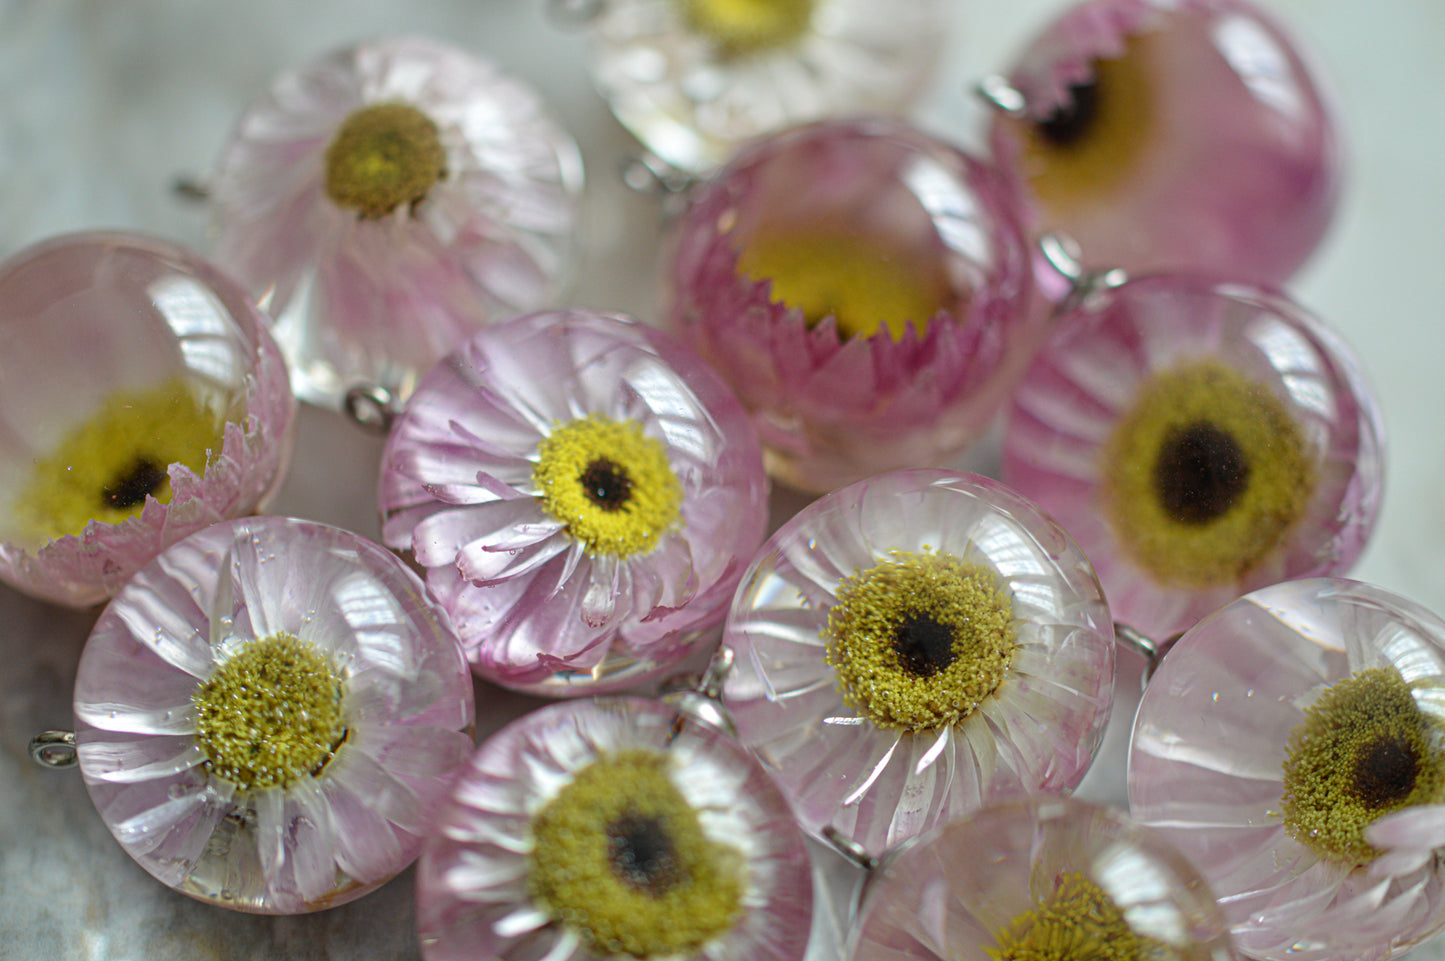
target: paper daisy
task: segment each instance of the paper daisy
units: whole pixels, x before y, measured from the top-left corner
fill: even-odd
[[[848,956],[854,961],[1075,961],[1230,961],[1235,957],[1224,916],[1198,872],[1159,835],[1101,807],[1066,798],[1035,798],[998,803],[931,831],[887,858],[871,876],[851,937]]]
[[[1329,104],[1295,38],[1270,16],[1245,0],[1084,0],[1047,25],[1007,71],[1005,81],[1017,99],[995,117],[991,136],[994,157],[1025,180],[1033,228],[1070,235],[1081,247],[1086,270],[1123,268],[1136,273],[1186,269],[1263,283],[1282,283],[1310,256],[1331,223],[1343,175],[1343,151]]]
[[[77,607],[102,601],[167,546],[215,522],[257,510],[280,482],[289,455],[294,406],[283,361],[263,317],[236,282],[196,255],[163,241],[122,233],[86,233],[54,238],[25,249],[0,266],[0,492],[0,579],[42,599]]]
[[[1116,618],[1161,642],[1242,593],[1280,580],[1345,572],[1361,552],[1378,514],[1383,468],[1380,413],[1348,347],[1320,322],[1279,294],[1253,287],[1165,275],[1137,280],[1098,295],[1059,321],[1057,335],[1045,345],[1018,387],[1005,436],[1003,478],[1057,519],[1075,537],[1096,566]]]
[[[1167,654],[1141,700],[1129,756],[1129,799],[1135,817],[1157,826],[1205,875],[1225,909],[1241,952],[1270,961],[1376,961],[1401,953],[1445,926],[1445,621],[1401,598],[1357,581],[1322,578],[1280,584],[1253,592],[1197,624]]]
[[[619,119],[658,157],[685,171],[702,172],[721,164],[745,141],[780,128],[843,114],[897,114],[909,107],[930,81],[947,22],[938,0],[898,0],[885,6],[860,0],[605,0],[590,24],[593,79]]]
[[[374,384],[404,399],[422,372],[481,325],[543,304],[555,295],[569,268],[581,181],[581,159],[573,140],[555,123],[534,91],[472,55],[433,41],[410,37],[365,42],[287,71],[243,114],[218,163],[213,192],[217,229],[215,257],[243,280],[272,315],[300,398],[334,407],[351,387]]]
[[[884,470],[937,464],[985,432],[1036,339],[1029,313],[1033,288],[1015,194],[996,171],[898,122],[870,120],[812,125],[764,139],[745,150],[695,193],[679,227],[671,269],[671,323],[728,381],[755,418],[775,474],[794,486],[821,492]]]
[[[800,961],[808,944],[813,898],[811,870],[802,836],[783,799],[756,761],[734,741],[659,702],[617,698],[549,705],[510,724],[484,743],[459,781],[418,866],[418,928],[426,961],[467,961],[478,957],[563,961],[614,958],[726,961]]]
[[[393,429],[383,456],[380,502],[386,544],[411,553],[426,570],[429,588],[450,612],[477,673],[506,685],[561,695],[631,684],[674,663],[704,639],[703,630],[718,623],[745,564],[762,539],[768,490],[758,441],[736,400],[702,362],[661,333],[624,319],[577,311],[560,311],[519,317],[474,336],[428,374]]]
[[[803,510],[771,537],[744,576],[728,618],[723,642],[736,656],[723,693],[743,741],[760,756],[789,797],[804,828],[815,835],[835,832],[874,855],[997,798],[1032,792],[1064,792],[1083,779],[1111,710],[1115,642],[1106,604],[1088,561],[1060,528],[1012,491],[984,478],[950,471],[915,470],[883,475],[829,494]]]
[[[419,851],[421,836],[472,748],[472,680],[444,616],[426,596],[421,581],[384,548],[345,531],[309,522],[270,517],[218,524],[174,546],[136,575],[105,609],[82,653],[74,694],[80,768],[100,816],[126,851],[164,884],[203,901],[254,913],[298,913],[333,906],[370,891],[405,868]]]

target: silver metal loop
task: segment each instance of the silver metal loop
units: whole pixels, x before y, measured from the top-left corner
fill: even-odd
[[[388,389],[375,385],[358,385],[349,389],[344,396],[344,413],[357,425],[370,432],[384,435],[389,431],[398,412],[395,396]]]
[[[715,728],[734,738],[738,735],[735,721],[722,702],[721,698],[724,682],[733,665],[733,652],[728,648],[720,646],[700,675],[674,677],[663,683],[663,700],[687,719]]]
[[[693,175],[679,169],[651,153],[643,153],[624,162],[621,171],[622,182],[633,191],[647,196],[671,198],[687,193],[697,181]]]
[[[1143,659],[1145,663],[1141,675],[1141,689],[1145,688],[1168,652],[1183,634],[1176,634],[1162,641],[1155,641],[1128,625],[1115,622],[1114,627],[1116,643]]]
[[[171,188],[172,192],[178,199],[190,203],[203,203],[209,201],[211,197],[211,187],[205,180],[198,176],[179,174],[172,178]]]
[[[68,769],[78,765],[78,751],[74,732],[61,730],[49,730],[38,733],[29,740],[29,752],[32,759],[41,766],[51,769]]]
[[[821,831],[824,840],[846,859],[864,871],[871,872],[878,866],[878,859],[871,855],[857,842],[845,836],[832,825],[827,825]]]
[[[992,108],[1008,116],[1021,117],[1026,113],[1027,104],[1023,94],[1003,75],[991,74],[982,78],[975,86],[975,93]]]
[[[566,28],[585,26],[601,14],[606,5],[606,0],[547,0],[545,9],[548,19],[556,26]]]
[[[1080,306],[1097,293],[1117,287],[1129,281],[1128,275],[1121,267],[1094,271],[1088,271],[1083,267],[1079,245],[1070,236],[1052,231],[1041,236],[1038,241],[1039,250],[1052,267],[1070,283],[1071,289],[1055,308],[1053,316],[1057,317]]]

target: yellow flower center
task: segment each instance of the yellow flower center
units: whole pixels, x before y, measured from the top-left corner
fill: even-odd
[[[196,715],[196,739],[205,755],[205,769],[244,791],[287,786],[305,776],[319,774],[348,735],[342,712],[343,683],[326,657],[312,646],[285,632],[248,643],[226,662],[191,696]]]
[[[1093,60],[1090,80],[1071,86],[1064,101],[1044,118],[1004,119],[1003,123],[1019,126],[1024,145],[1018,164],[1040,205],[1055,213],[1093,206],[1130,180],[1154,135],[1150,74],[1154,70],[1152,44],[1147,33],[1125,38],[1125,51],[1119,58]]]
[[[706,837],[697,812],[669,778],[667,755],[647,750],[631,750],[600,758],[581,770],[533,819],[529,891],[537,905],[556,920],[578,932],[601,955],[625,954],[639,958],[695,955],[707,942],[729,931],[742,910],[744,865],[740,850]]]
[[[1146,382],[1102,449],[1102,502],[1122,550],[1159,582],[1189,589],[1232,583],[1248,572],[1285,541],[1310,504],[1315,485],[1315,470],[1305,438],[1283,403],[1263,386],[1219,362],[1202,361],[1159,373]]]
[[[1378,853],[1365,841],[1364,830],[1379,817],[1405,807],[1445,801],[1445,723],[1420,711],[1410,686],[1394,668],[1374,668],[1350,676],[1329,687],[1305,713],[1305,720],[1291,733],[1284,768],[1282,804],[1284,826],[1293,838],[1328,858],[1355,863],[1367,862]]]
[[[597,413],[559,426],[541,443],[533,478],[540,491],[546,513],[565,524],[571,536],[582,542],[591,553],[626,557],[653,551],[662,535],[678,523],[683,496],[681,483],[670,465],[664,444],[646,435],[636,420],[614,421]]]
[[[339,206],[357,211],[362,218],[381,218],[402,206],[418,204],[445,175],[446,156],[437,125],[425,113],[405,103],[383,103],[360,108],[348,116],[339,127],[325,154],[325,192]]]
[[[91,519],[112,524],[140,514],[149,496],[165,504],[171,498],[168,465],[179,462],[199,475],[205,471],[210,455],[221,450],[224,421],[202,404],[180,378],[174,378],[156,387],[141,391],[121,391],[108,398],[90,419],[68,433],[52,451],[36,463],[32,482],[19,493],[13,509],[28,538],[38,542],[81,533]]]
[[[787,45],[797,40],[808,30],[813,14],[814,0],[679,0],[689,29],[708,38],[726,55],[744,55]]]
[[[843,579],[825,627],[826,661],[835,670],[844,698],[875,725],[909,732],[938,728],[967,718],[1002,682],[1017,647],[1010,600],[991,571],[946,554],[894,552],[895,558]]]
[[[1121,910],[1105,891],[1077,871],[1060,876],[1048,901],[1015,918],[1006,929],[996,935],[997,946],[987,952],[996,961],[1153,961],[1164,961],[1179,955],[1166,944],[1137,934],[1132,928]]]
[[[941,256],[921,260],[882,239],[841,227],[837,230],[777,231],[762,234],[748,243],[739,255],[738,274],[754,281],[770,280],[772,300],[802,311],[809,327],[832,315],[841,338],[870,337],[885,327],[894,340],[901,340],[910,324],[921,338],[933,317],[949,307],[951,290]]]

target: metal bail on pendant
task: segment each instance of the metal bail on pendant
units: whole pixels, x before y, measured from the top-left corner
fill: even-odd
[[[1165,656],[1183,634],[1177,634],[1161,642],[1154,641],[1128,625],[1116,622],[1114,626],[1116,642],[1143,659],[1146,663],[1141,675],[1141,690],[1146,687]]]
[[[78,764],[78,754],[75,734],[71,731],[49,730],[38,733],[29,740],[29,752],[32,759],[40,766],[51,769],[66,769],[74,767]]]
[[[733,664],[733,651],[729,648],[720,646],[701,675],[675,677],[664,683],[662,700],[679,712],[678,724],[689,721],[703,724],[716,729],[733,738],[737,737],[736,724],[721,700],[723,686]]]
[[[832,825],[827,825],[822,830],[822,835],[831,847],[851,863],[867,872],[873,871],[878,865],[878,859],[868,853],[860,844],[844,835]]]
[[[975,86],[974,92],[992,108],[1008,116],[1021,117],[1026,113],[1026,101],[1022,93],[1010,83],[1006,77],[996,74],[984,76]]]
[[[394,394],[386,388],[376,385],[358,385],[347,390],[344,399],[344,413],[357,425],[368,432],[383,435],[388,433],[396,416],[400,411]]]
[[[1052,267],[1071,284],[1070,290],[1055,307],[1054,316],[1057,317],[1080,306],[1095,294],[1118,287],[1129,280],[1128,274],[1120,267],[1089,271],[1083,267],[1079,246],[1072,238],[1060,233],[1047,233],[1038,238],[1039,251]]]

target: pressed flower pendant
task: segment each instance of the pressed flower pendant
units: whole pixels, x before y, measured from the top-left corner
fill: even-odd
[[[804,490],[825,491],[880,471],[939,463],[984,433],[1037,338],[1029,313],[1033,288],[1015,196],[1005,177],[954,149],[897,122],[874,120],[809,126],[769,137],[745,149],[696,193],[679,226],[672,266],[672,323],[726,379],[755,419],[775,476]]]
[[[851,961],[1078,961],[1231,961],[1234,957],[1224,915],[1195,869],[1158,834],[1105,809],[1065,798],[1035,798],[998,803],[930,832],[886,858],[869,879],[850,942]]]
[[[810,868],[803,840],[784,800],[753,758],[731,739],[659,702],[618,698],[550,705],[515,721],[484,743],[461,778],[424,850],[418,872],[418,923],[424,956],[430,961],[461,961],[478,957],[580,959],[626,956],[639,959],[801,959],[808,943],[813,897]]]
[[[756,435],[734,397],[701,360],[658,331],[615,317],[574,310],[518,317],[474,336],[429,373],[392,431],[383,458],[380,501],[386,544],[411,553],[427,571],[428,586],[450,612],[477,673],[504,685],[554,695],[588,693],[640,683],[690,654],[720,620],[746,561],[762,540],[768,488]]]
[[[925,90],[940,50],[946,14],[938,0],[896,0],[885,9],[866,0],[608,0],[589,22],[592,78],[620,121],[654,154],[678,169],[699,174],[722,164],[746,141],[782,128],[839,115],[902,113]]]
[[[1379,412],[1346,344],[1287,298],[1263,289],[1161,274],[1097,292],[1064,316],[1019,385],[1005,435],[1003,479],[1054,516],[1079,542],[1096,566],[1117,619],[1160,641],[1185,629],[1205,614],[1252,588],[1292,578],[1343,572],[1354,562],[1369,536],[1378,510],[1383,462]]]
[[[1400,953],[1445,927],[1441,849],[1445,846],[1445,621],[1405,600],[1364,583],[1324,578],[1283,583],[1254,592],[1205,619],[1183,636],[1163,660],[1141,701],[1130,750],[1129,797],[1134,816],[1158,828],[1198,866],[1222,900],[1241,951],[1262,959],[1383,959]]]
[[[420,38],[388,38],[347,48],[286,72],[242,116],[218,163],[213,194],[217,224],[216,257],[237,273],[274,317],[298,397],[335,408],[352,387],[380,387],[400,402],[435,361],[484,324],[541,306],[558,294],[570,271],[582,175],[579,149],[548,113],[535,91],[466,52]]]
[[[1062,232],[1080,244],[1086,270],[1122,268],[1134,273],[1183,269],[1261,283],[1282,283],[1304,262],[1322,238],[1333,214],[1342,175],[1341,149],[1329,107],[1294,40],[1262,11],[1242,0],[1084,0],[1047,26],[1007,72],[1006,84],[1018,99],[997,115],[992,129],[993,155],[1025,181],[1035,231]]]
[[[792,802],[803,827],[816,836],[836,834],[874,855],[997,798],[1032,792],[1066,792],[1083,779],[1108,718],[1113,690],[1114,638],[1102,592],[1084,555],[1052,521],[1007,488],[978,476],[946,471],[916,470],[883,475],[834,492],[804,509],[770,538],[745,575],[728,618],[724,642],[735,657],[722,694],[744,742],[761,757]]]
[[[206,525],[256,510],[279,483],[289,454],[294,409],[285,368],[265,321],[237,284],[199,257],[165,242],[116,232],[59,237],[23,250],[0,266],[0,323],[0,483],[0,579],[49,601],[79,606],[103,600],[164,548]]]
[[[472,747],[473,704],[470,675],[444,614],[427,598],[421,581],[384,548],[345,531],[309,522],[269,517],[221,523],[180,542],[139,572],[113,599],[92,631],[80,661],[75,691],[76,739],[81,771],[100,816],[126,851],[161,882],[199,900],[247,912],[282,914],[317,910],[357,898],[400,872],[417,855],[422,835]]]

